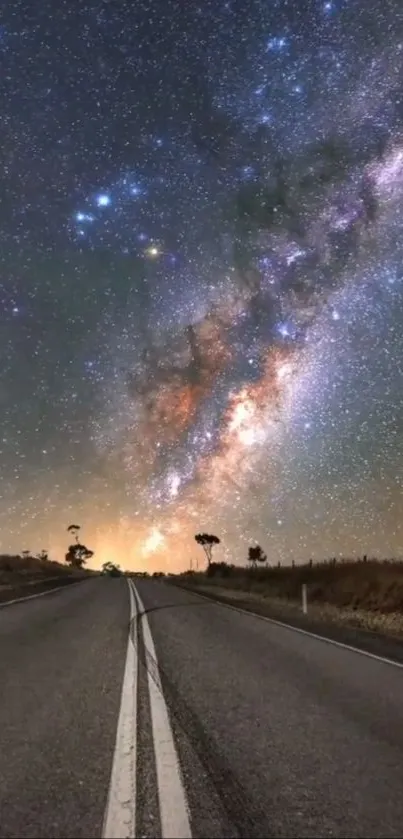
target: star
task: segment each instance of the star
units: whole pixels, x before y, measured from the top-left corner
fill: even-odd
[[[153,245],[146,250],[147,255],[153,258],[159,256],[160,252],[157,246]]]
[[[111,202],[111,196],[105,193],[102,193],[97,196],[95,200],[98,207],[103,208],[110,206]]]

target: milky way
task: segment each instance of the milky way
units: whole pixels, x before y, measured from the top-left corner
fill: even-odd
[[[181,4],[172,2],[58,3],[57,23],[53,6],[18,3],[0,20],[0,59],[2,63],[2,196],[1,219],[3,381],[0,395],[3,418],[1,520],[3,549],[43,548],[61,552],[67,519],[79,520],[98,562],[112,558],[129,567],[184,568],[195,554],[194,532],[210,529],[222,539],[222,555],[238,563],[252,541],[260,541],[272,562],[364,553],[400,555],[401,543],[403,300],[402,290],[403,104],[400,99],[403,68],[403,14],[397,2],[250,2],[247,15],[239,2]]]

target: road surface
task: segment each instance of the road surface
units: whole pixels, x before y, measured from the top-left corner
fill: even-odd
[[[401,837],[403,821],[403,668],[202,599],[161,581],[138,580],[130,594],[127,580],[96,578],[49,595],[0,609],[0,837],[308,837]]]

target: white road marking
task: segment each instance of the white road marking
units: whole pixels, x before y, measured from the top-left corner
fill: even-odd
[[[136,828],[136,780],[137,758],[137,708],[138,662],[137,647],[133,643],[129,632],[126,660],[122,689],[116,740],[109,789],[102,834],[103,839],[134,839]],[[136,606],[133,591],[129,582],[130,610],[130,618],[131,626],[136,616]]]
[[[154,661],[153,674],[147,666],[147,673],[150,701],[152,728],[155,754],[159,804],[162,833],[162,839],[191,839],[191,832],[186,795],[181,774],[180,765],[176,749],[167,707],[163,693],[155,648],[147,616],[140,596],[133,582],[131,581],[136,598],[143,629],[144,646],[148,654]]]
[[[248,615],[278,626],[346,650],[353,652],[399,669],[403,669],[403,663],[376,654],[330,638],[276,619],[265,616],[251,610],[244,609],[229,603],[217,600],[205,594],[202,594],[191,589],[185,589],[179,586],[183,592],[185,590],[194,595],[216,605],[224,607],[235,611],[241,614]]]
[[[15,605],[19,603],[23,603],[30,600],[36,599],[43,596],[54,593],[58,591],[65,590],[85,581],[86,580],[78,580],[73,583],[55,587],[42,592],[7,601],[0,603],[0,608],[4,608],[8,606]]]

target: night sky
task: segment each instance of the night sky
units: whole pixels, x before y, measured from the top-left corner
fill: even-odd
[[[1,456],[0,527],[2,552],[47,548],[56,559],[63,556],[68,543],[66,528],[73,521],[82,525],[82,540],[94,550],[96,565],[110,558],[129,568],[180,570],[200,552],[192,537],[200,530],[212,531],[223,540],[217,556],[241,563],[251,542],[260,541],[271,562],[367,554],[403,555],[403,7],[400,0],[125,0],[43,0],[35,3],[13,0],[0,12],[0,248]]]

